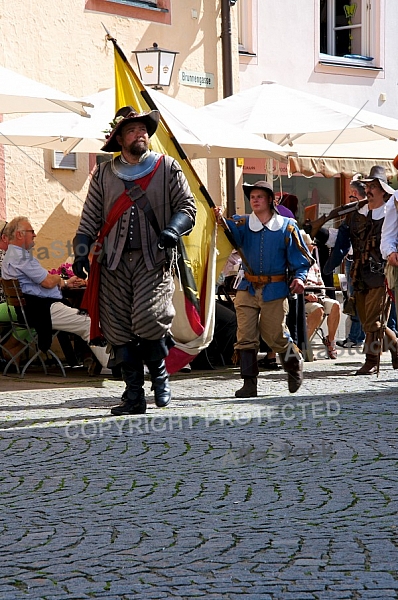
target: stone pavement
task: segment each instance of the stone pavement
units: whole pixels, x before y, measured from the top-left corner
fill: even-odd
[[[109,418],[109,407],[117,403],[124,385],[118,381],[71,372],[66,379],[29,373],[24,381],[12,377],[0,378],[1,516],[0,599],[80,600],[88,598],[129,599],[176,599],[327,600],[398,598],[397,371],[393,371],[384,354],[380,377],[350,377],[364,357],[352,351],[341,351],[337,361],[321,360],[305,364],[305,382],[297,394],[289,395],[284,373],[261,372],[258,399],[236,400],[233,394],[239,383],[235,369],[179,374],[171,378],[174,397],[171,407],[160,410],[154,406],[149,381],[146,386],[151,403],[146,416]]]

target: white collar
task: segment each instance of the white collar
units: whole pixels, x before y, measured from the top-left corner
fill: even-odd
[[[372,209],[372,220],[379,220],[385,217],[385,204],[375,209]],[[364,216],[368,216],[369,208],[368,204],[366,204],[357,211]]]
[[[270,220],[264,225],[255,214],[253,211],[249,216],[249,230],[256,232],[261,231],[265,227],[271,231],[276,231],[282,228],[284,222],[284,218],[280,215],[274,212]]]

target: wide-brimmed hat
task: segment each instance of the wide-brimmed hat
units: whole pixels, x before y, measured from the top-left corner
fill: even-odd
[[[272,197],[273,200],[274,198],[274,193],[271,185],[266,181],[259,181],[253,184],[243,184],[243,188],[244,192],[248,199],[250,199],[250,192],[254,189],[265,189],[269,192]]]
[[[395,190],[390,186],[388,185],[386,173],[385,168],[379,165],[376,165],[371,168],[370,173],[368,177],[361,180],[366,183],[366,182],[370,182],[376,179],[378,180],[382,188],[386,193],[390,194],[394,194]]]
[[[148,136],[151,137],[155,132],[157,128],[159,120],[159,111],[155,110],[139,113],[135,110],[133,106],[126,106],[121,108],[116,112],[115,117],[111,124],[111,129],[107,136],[107,141],[101,149],[102,151],[109,152],[117,152],[121,151],[121,147],[116,138],[120,133],[123,126],[132,121],[141,121],[146,125]]]

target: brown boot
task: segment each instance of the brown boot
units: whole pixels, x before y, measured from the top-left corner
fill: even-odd
[[[294,344],[290,344],[287,352],[279,354],[285,371],[288,375],[288,388],[290,393],[295,393],[301,386],[303,379],[303,359],[296,345]]]
[[[257,376],[259,372],[257,361],[257,352],[254,348],[249,350],[239,350],[241,376],[244,380],[244,384],[243,387],[235,392],[235,397],[244,398],[257,397]]]
[[[371,375],[376,373],[377,371],[377,367],[378,355],[374,354],[366,354],[366,359],[364,364],[360,369],[355,372],[355,375]]]
[[[257,377],[251,377],[253,378],[244,377],[244,386],[235,392],[235,397],[240,398],[246,398],[257,397]]]

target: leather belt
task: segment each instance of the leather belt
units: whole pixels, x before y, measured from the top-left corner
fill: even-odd
[[[265,285],[270,283],[281,282],[286,281],[286,274],[272,275],[252,275],[245,272],[245,279],[252,283],[257,284]]]

